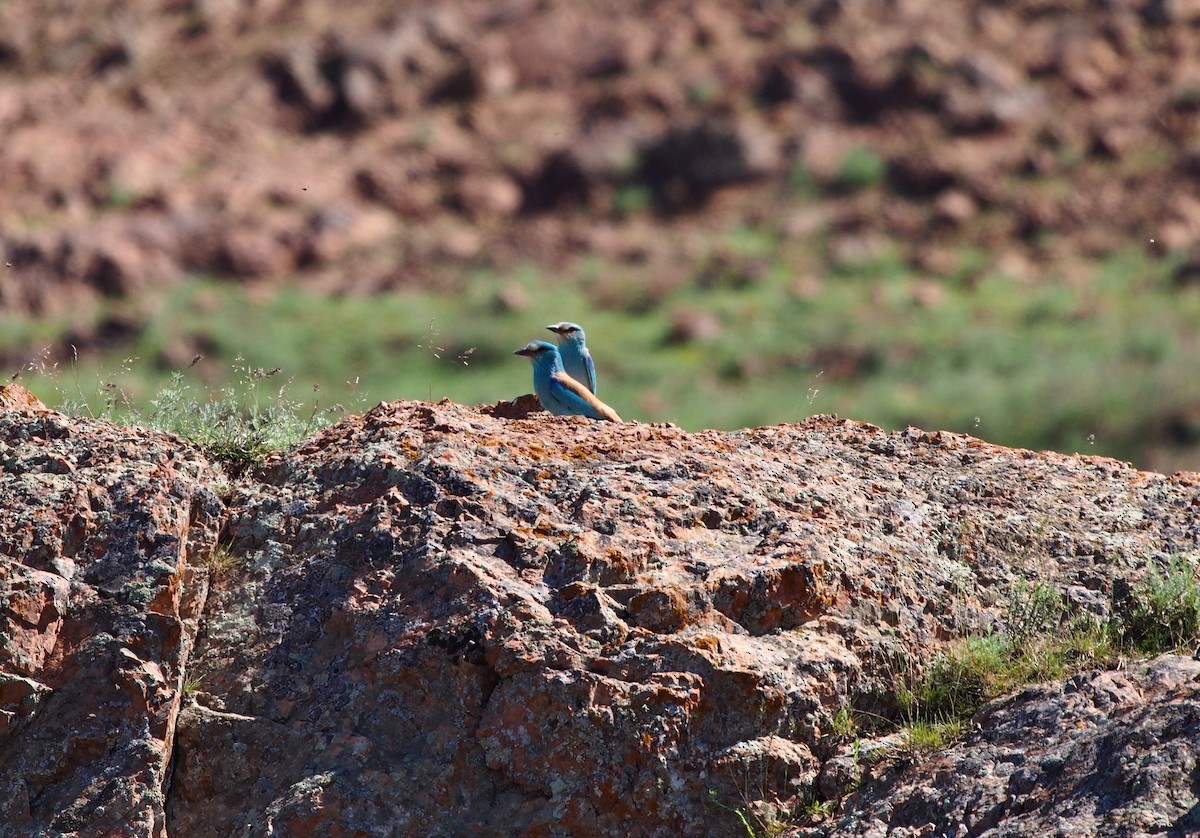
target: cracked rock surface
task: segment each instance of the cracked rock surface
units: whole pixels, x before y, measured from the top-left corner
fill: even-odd
[[[196,557],[211,552],[216,539],[221,506],[210,488],[217,474],[193,448],[164,435],[63,416],[44,409],[20,387],[0,388],[0,832],[6,835],[165,835],[165,787],[177,731],[181,684],[207,591],[207,578],[192,567]]]
[[[836,793],[828,778],[843,755],[832,731],[835,712],[848,703],[887,714],[897,668],[930,658],[957,634],[1000,626],[1014,584],[1033,579],[1055,588],[1079,608],[1103,613],[1112,597],[1170,554],[1195,555],[1200,534],[1200,482],[1195,474],[1155,475],[1112,460],[1004,449],[960,434],[891,432],[833,417],[741,432],[686,433],[670,425],[599,424],[573,417],[504,418],[497,409],[396,401],[328,429],[233,482],[175,438],[53,414],[12,386],[0,391],[0,815],[14,835],[697,836],[738,833],[732,808],[800,804],[808,795]],[[976,733],[925,764],[870,776],[813,835],[1184,834],[1196,821],[1199,663],[1167,656],[1117,673],[1088,673],[993,703],[976,715]]]
[[[924,764],[871,782],[845,803],[845,813],[830,834],[906,837],[927,835],[935,824],[938,835],[999,835],[1182,836],[1200,834],[1200,661],[1169,655],[1120,672],[1083,673],[1065,681],[1029,689],[1012,698],[992,703],[975,716],[976,734]]]

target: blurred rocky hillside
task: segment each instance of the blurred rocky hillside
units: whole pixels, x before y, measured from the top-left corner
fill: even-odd
[[[662,283],[682,282],[706,234],[740,223],[772,224],[783,236],[819,241],[829,253],[899,242],[906,260],[935,276],[953,274],[964,248],[981,248],[1001,271],[1027,279],[1079,279],[1087,259],[1129,246],[1160,252],[1190,251],[1200,234],[1196,117],[1200,104],[1200,5],[1189,0],[968,2],[842,0],[603,3],[456,0],[437,4],[311,0],[101,0],[85,4],[8,0],[0,8],[0,226],[6,265],[0,273],[0,306],[5,312],[62,313],[202,273],[244,282],[298,281],[321,289],[361,292],[418,284],[454,286],[466,266],[561,268],[584,256],[646,266]],[[1192,282],[1200,271],[1184,262],[1177,279]],[[861,180],[879,179],[880,189],[855,190]]]

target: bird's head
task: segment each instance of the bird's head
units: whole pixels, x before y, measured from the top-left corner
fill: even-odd
[[[557,357],[558,351],[556,347],[545,341],[532,341],[524,347],[518,350],[514,351],[514,354],[524,356],[536,360],[540,358]]]
[[[546,327],[548,330],[565,339],[583,340],[584,335],[584,330],[577,324],[569,322],[560,322]]]

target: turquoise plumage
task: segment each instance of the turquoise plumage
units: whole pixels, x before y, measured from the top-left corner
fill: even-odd
[[[612,408],[602,402],[584,385],[569,375],[564,369],[559,351],[554,345],[544,341],[534,341],[513,353],[530,358],[533,366],[534,390],[543,407],[555,415],[581,415],[594,419],[621,422],[621,418]]]
[[[558,347],[564,369],[573,378],[586,386],[593,394],[597,393],[597,382],[594,362],[587,347],[584,330],[577,324],[568,322],[561,322],[545,327],[556,334],[558,341]]]

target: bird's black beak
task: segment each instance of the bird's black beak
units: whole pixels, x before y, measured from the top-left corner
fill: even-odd
[[[534,354],[533,350],[527,348],[523,348],[514,351],[513,354],[520,356],[530,356]]]

